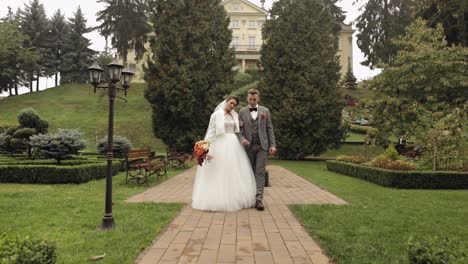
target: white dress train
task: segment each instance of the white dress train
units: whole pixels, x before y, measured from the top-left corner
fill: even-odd
[[[194,183],[192,198],[192,208],[207,211],[236,211],[240,209],[252,207],[255,203],[256,187],[255,177],[251,167],[250,162],[244,148],[240,143],[235,133],[238,128],[238,124],[232,115],[218,111],[213,114],[210,120],[210,124],[205,139],[211,141],[209,153],[214,159],[204,162],[203,166],[198,166]],[[224,125],[220,130],[221,124],[215,124],[223,121]]]

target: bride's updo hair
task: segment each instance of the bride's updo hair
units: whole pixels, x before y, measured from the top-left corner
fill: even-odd
[[[236,101],[236,105],[240,104],[239,103],[239,98],[237,96],[233,95],[229,95],[226,99],[226,102],[228,102],[233,99]]]

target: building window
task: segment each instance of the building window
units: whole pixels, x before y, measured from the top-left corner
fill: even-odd
[[[133,71],[137,70],[136,69],[136,64],[132,63],[129,64],[129,69]]]
[[[231,23],[231,28],[239,28],[239,20],[232,20]]]
[[[255,37],[251,37],[253,36],[249,37],[249,48],[255,48]]]
[[[254,20],[249,20],[249,28],[251,29],[255,29],[256,27],[256,21]]]
[[[239,37],[233,37],[231,44],[232,47],[237,48],[239,47]]]

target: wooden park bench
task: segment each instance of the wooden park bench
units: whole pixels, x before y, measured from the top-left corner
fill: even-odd
[[[159,181],[159,177],[165,176],[167,179],[167,158],[163,155],[156,156],[148,149],[133,149],[128,151],[125,161],[126,177],[126,183],[134,181],[138,184],[144,184],[148,185],[148,178],[153,175],[156,175],[157,180]]]
[[[192,160],[192,155],[190,154],[178,151],[176,148],[167,148],[166,153],[167,162],[169,167],[178,168],[186,168],[187,166],[188,161]]]

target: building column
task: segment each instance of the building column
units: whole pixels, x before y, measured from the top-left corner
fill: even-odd
[[[242,71],[244,74],[245,70],[245,59],[242,59],[241,69],[241,73]]]

